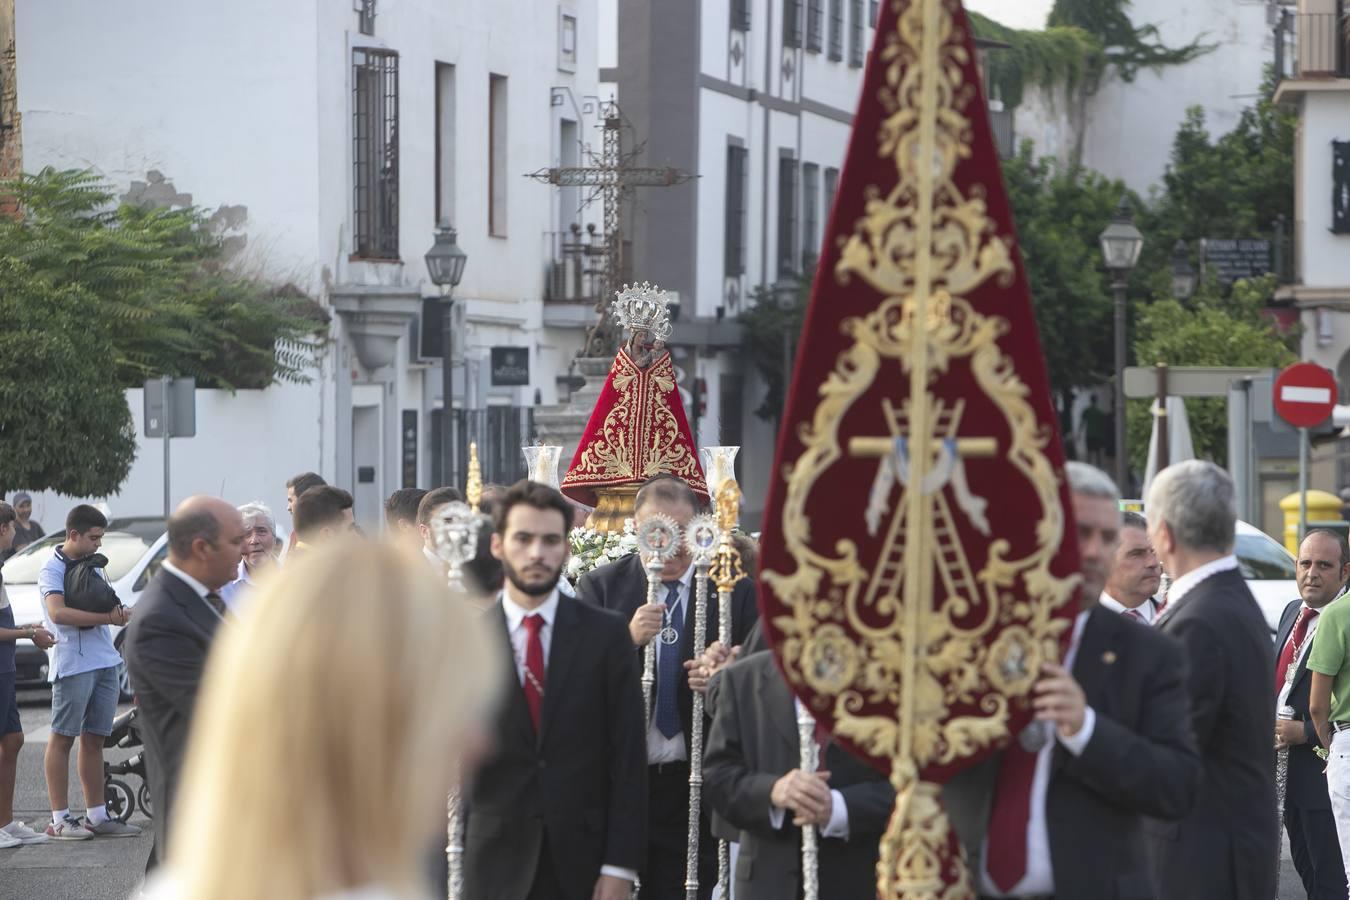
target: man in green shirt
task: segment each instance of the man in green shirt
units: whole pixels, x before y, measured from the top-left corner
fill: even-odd
[[[1327,605],[1321,615],[1305,667],[1312,673],[1309,697],[1309,715],[1315,726],[1321,746],[1330,748],[1326,772],[1332,811],[1343,861],[1350,861],[1350,601],[1342,598]],[[1346,876],[1350,880],[1350,867]]]

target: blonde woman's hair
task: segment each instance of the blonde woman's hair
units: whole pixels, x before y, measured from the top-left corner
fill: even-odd
[[[259,588],[242,617],[219,630],[198,701],[169,847],[168,869],[185,900],[252,898],[303,900],[364,885],[377,885],[400,896],[422,896],[420,857],[444,823],[445,796],[470,729],[486,722],[499,670],[499,646],[461,597],[454,596],[421,557],[378,542],[342,541],[296,558]]]

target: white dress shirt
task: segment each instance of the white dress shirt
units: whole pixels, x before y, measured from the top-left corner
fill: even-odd
[[[199,581],[176,566],[166,558],[162,564],[163,568],[177,577],[194,590],[197,595],[202,601],[203,606],[212,614],[223,622],[224,618],[220,614],[205,598],[211,592],[209,588]]]
[[[1055,741],[1047,741],[1037,755],[1033,778],[1026,838],[1027,843],[1026,870],[1022,879],[1006,895],[995,886],[987,871],[987,837],[982,851],[981,894],[993,897],[1032,895],[1051,895],[1055,894],[1046,811],[1046,803]],[[1086,709],[1083,725],[1077,733],[1067,738],[1054,728],[1055,738],[1074,756],[1080,756],[1090,741],[1095,727],[1095,712],[1089,705]],[[1071,672],[1090,611],[1082,611],[1076,618],[1069,647],[1061,665]],[[1049,723],[1042,723],[1047,727],[1054,727]]]
[[[832,801],[829,821],[819,831],[820,837],[835,838],[847,841],[849,837],[849,823],[848,812],[844,797],[838,789],[830,789]],[[775,830],[781,829],[785,820],[786,809],[771,804],[770,813],[770,823]],[[794,698],[794,709],[799,715],[802,706],[800,700]],[[821,753],[820,768],[824,768],[823,747]]]
[[[1206,579],[1218,573],[1239,568],[1236,557],[1232,554],[1213,560],[1173,580],[1168,592],[1168,606],[1174,608],[1180,603],[1184,596]]]
[[[1138,607],[1132,608],[1142,617],[1144,624],[1155,625],[1158,617],[1159,603],[1155,597],[1150,597]],[[1118,614],[1122,614],[1131,609],[1104,592],[1099,597],[1100,605]]]
[[[518,678],[523,688],[525,680],[526,659],[529,631],[523,623],[527,616],[536,614],[542,617],[543,625],[538,629],[543,653],[544,671],[548,673],[548,663],[550,656],[551,638],[559,604],[559,590],[555,587],[541,605],[532,610],[520,606],[511,599],[505,590],[501,594],[502,606],[515,661]],[[610,865],[602,865],[600,873],[633,882],[637,879],[637,871]],[[544,687],[545,696],[550,688],[546,677]]]
[[[682,730],[669,738],[662,734],[656,723],[654,712],[650,716],[647,738],[647,755],[649,764],[661,764],[687,760],[688,756]],[[660,639],[659,634],[652,638],[656,647],[658,673],[662,655],[666,653],[679,654],[681,645],[685,638],[684,631],[689,603],[694,569],[692,563],[678,579],[680,585],[678,599],[668,614],[669,621],[681,632],[681,643],[666,645]],[[666,603],[666,589],[663,582],[658,597],[659,602]],[[652,702],[655,709],[656,698],[654,693]],[[684,673],[681,665],[679,672]],[[692,634],[687,636],[692,640]]]
[[[1311,648],[1322,610],[1316,610],[1319,614],[1312,617],[1307,623],[1307,630],[1304,639],[1297,649],[1297,653],[1291,662],[1296,666],[1306,657]],[[1287,704],[1291,686],[1286,679],[1277,699],[1276,706],[1277,710]],[[1277,664],[1284,649],[1284,644],[1275,648],[1275,653]],[[1306,615],[1310,609],[1305,603],[1300,605],[1298,615]],[[1290,634],[1286,639],[1286,643],[1292,639],[1293,633],[1292,627]],[[1283,680],[1285,673],[1279,673]]]

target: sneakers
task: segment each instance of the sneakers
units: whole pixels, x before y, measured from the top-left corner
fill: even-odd
[[[0,842],[7,838],[16,840],[21,844],[34,844],[47,842],[48,838],[46,834],[37,832],[30,828],[26,823],[16,820],[0,829]],[[5,846],[1,842],[0,846]]]
[[[139,827],[123,823],[115,819],[110,818],[101,823],[95,824],[87,817],[80,819],[79,825],[94,836],[101,837],[129,837],[138,835],[142,832]]]
[[[16,848],[22,845],[22,841],[9,835],[5,830],[0,829],[0,849]]]
[[[60,824],[48,824],[45,831],[45,836],[52,840],[66,841],[87,840],[94,836],[92,832],[88,830],[73,816],[66,814]]]

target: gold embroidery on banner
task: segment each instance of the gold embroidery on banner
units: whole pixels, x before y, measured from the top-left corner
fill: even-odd
[[[656,474],[667,473],[679,476],[701,491],[705,490],[701,473],[688,443],[682,439],[678,421],[668,399],[676,385],[673,363],[668,353],[645,370],[638,367],[624,350],[614,360],[612,384],[618,397],[596,434],[566,478],[566,484],[599,486],[643,481]]]
[[[775,619],[788,675],[831,700],[836,733],[891,763],[898,804],[882,844],[878,889],[885,898],[958,898],[972,896],[962,863],[949,851],[947,822],[936,799],[936,786],[920,781],[920,771],[979,753],[1008,735],[1009,697],[1024,696],[1042,659],[1053,658],[1069,620],[1051,616],[1071,599],[1078,577],[1058,578],[1049,571],[1065,531],[1056,472],[1045,452],[1053,433],[1038,422],[1027,388],[997,343],[1011,327],[1007,319],[977,312],[965,296],[993,280],[1008,285],[1014,276],[1010,236],[999,235],[978,187],[965,194],[953,179],[957,165],[972,154],[972,125],[962,111],[974,90],[963,82],[968,53],[947,0],[894,1],[902,7],[880,53],[885,75],[879,98],[887,114],[878,135],[878,154],[893,164],[899,180],[888,193],[869,185],[863,213],[843,244],[832,276],[841,286],[857,278],[880,295],[874,312],[844,321],[843,332],[852,342],[820,385],[813,420],[799,429],[803,452],[789,470],[780,527],[795,569],[762,573],[789,612]],[[1031,552],[1017,557],[1011,541],[994,536],[976,569],[954,531],[957,514],[977,519],[945,475],[933,446],[958,443],[962,407],[938,389],[955,366],[966,372],[1001,417],[1008,433],[997,448],[998,458],[1032,486],[1039,508]],[[877,381],[899,373],[909,378],[909,390],[899,409],[883,408],[891,435],[908,447],[906,478],[885,489],[886,535],[874,571],[866,572],[857,541],[844,537],[814,542],[806,507],[818,480],[835,465],[863,465],[840,438],[841,422]],[[976,706],[978,714],[949,715],[955,705]],[[1007,588],[1020,584],[1026,600],[1013,602]],[[898,709],[898,717],[876,715],[877,705]]]

